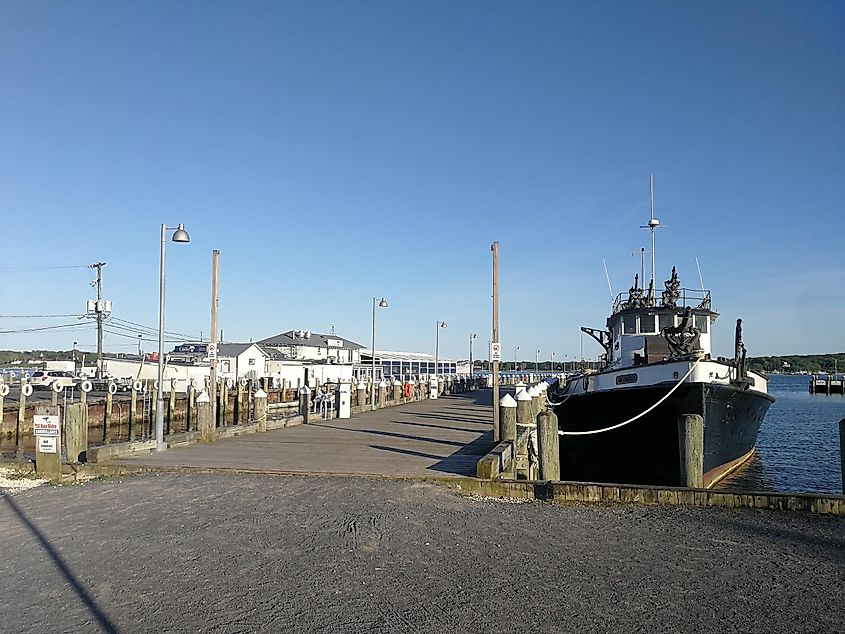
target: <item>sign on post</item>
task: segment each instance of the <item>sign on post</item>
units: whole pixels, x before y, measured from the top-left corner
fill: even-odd
[[[55,454],[58,452],[57,447],[57,442],[58,438],[47,436],[36,436],[37,444],[37,451],[41,453],[46,453]]]
[[[501,362],[501,344],[498,342],[491,342],[490,349],[490,362]]]
[[[47,415],[35,415],[33,422],[34,435],[37,437],[59,437],[59,416]]]

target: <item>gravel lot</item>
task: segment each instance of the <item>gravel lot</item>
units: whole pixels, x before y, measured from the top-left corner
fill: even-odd
[[[440,485],[367,479],[175,474],[159,474],[61,487],[48,486],[0,497],[0,526],[2,630],[18,632],[196,632],[508,632],[840,632],[845,631],[845,521],[839,518],[767,511],[626,506],[559,506],[537,502],[513,504],[461,496]]]

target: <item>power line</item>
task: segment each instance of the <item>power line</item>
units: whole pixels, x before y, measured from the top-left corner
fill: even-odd
[[[0,331],[0,334],[14,334],[34,332],[63,329],[76,329],[88,326],[84,323],[73,323],[67,324],[53,326],[49,326],[11,330],[4,330]]]
[[[0,271],[19,271],[42,270],[56,270],[71,269],[88,268],[88,265],[58,265],[56,266],[33,266],[11,267],[0,267]]]
[[[0,318],[57,318],[78,317],[82,317],[85,315],[73,314],[56,314],[48,315],[0,315]]]

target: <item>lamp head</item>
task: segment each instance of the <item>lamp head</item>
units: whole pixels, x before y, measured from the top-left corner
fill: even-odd
[[[184,243],[189,243],[190,239],[189,235],[184,228],[184,224],[179,224],[176,231],[174,233],[172,239],[173,242]]]
[[[388,307],[388,303],[386,299],[383,296],[378,304],[378,306],[384,308]]]
[[[445,321],[443,322],[438,322],[439,327],[444,328],[448,327]]]

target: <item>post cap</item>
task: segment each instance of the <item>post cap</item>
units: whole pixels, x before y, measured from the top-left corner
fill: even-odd
[[[209,403],[210,399],[209,395],[207,391],[204,390],[200,392],[200,393],[196,398],[196,402],[199,403]]]
[[[256,398],[267,398],[267,394],[263,389],[259,388],[254,394],[255,399]]]
[[[379,387],[383,388],[387,386],[387,382],[383,380],[381,380],[379,384]]]
[[[499,401],[499,405],[502,407],[514,408],[517,407],[517,403],[515,399],[509,394],[505,394]]]
[[[310,388],[306,385],[305,385],[300,388],[299,393],[307,395],[311,393],[311,392]]]
[[[541,391],[545,391],[549,389],[549,384],[544,380],[539,383],[538,383],[536,387]]]
[[[393,385],[396,386],[402,385],[402,384],[398,379],[394,379],[393,381]]]
[[[531,397],[528,392],[529,391],[523,390],[516,392],[516,400],[519,401],[531,401]]]
[[[532,386],[527,390],[527,394],[532,398],[540,396],[540,391],[536,386]]]
[[[367,388],[367,384],[366,384],[362,381],[361,381],[357,384],[356,388],[360,390],[366,389]]]

